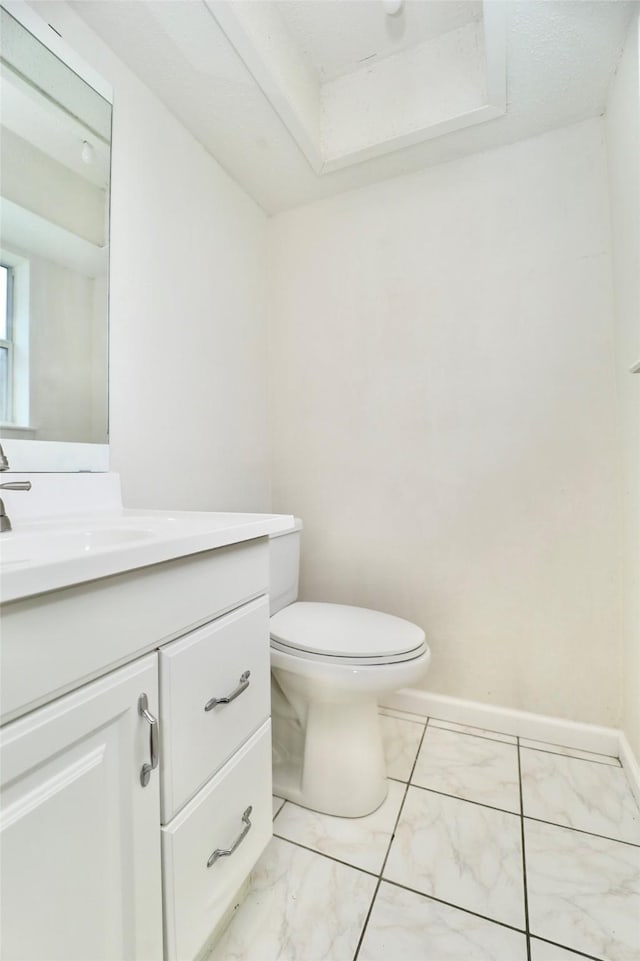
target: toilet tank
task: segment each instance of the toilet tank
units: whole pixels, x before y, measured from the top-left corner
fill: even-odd
[[[299,518],[294,518],[294,525],[287,530],[271,535],[269,540],[270,588],[270,615],[274,614],[297,599],[298,593],[301,532],[303,525]]]

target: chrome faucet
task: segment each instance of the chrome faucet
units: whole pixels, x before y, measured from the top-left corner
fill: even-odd
[[[23,491],[29,491],[32,485],[30,481],[14,481],[16,482],[11,482],[0,484],[0,489]],[[3,501],[0,497],[0,533],[3,532],[10,531],[12,528],[11,522],[5,511],[5,506]]]
[[[0,484],[0,489],[23,491],[29,491],[32,485],[30,481],[14,481]],[[0,533],[12,530],[10,518],[6,515],[4,502],[0,497]],[[0,471],[4,471],[9,470],[9,463],[0,443]]]

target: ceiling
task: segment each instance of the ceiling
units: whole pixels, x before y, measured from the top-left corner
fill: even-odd
[[[398,17],[387,17],[379,0],[233,0],[96,0],[90,3],[75,0],[71,6],[265,210],[270,213],[530,136],[603,113],[608,85],[617,65],[635,3],[624,0],[489,0],[408,0]]]

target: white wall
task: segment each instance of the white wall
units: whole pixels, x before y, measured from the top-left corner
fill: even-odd
[[[104,366],[98,374],[95,369],[94,359],[101,354],[100,345],[106,325],[105,314],[104,279],[89,277],[41,257],[29,255],[29,365],[30,423],[35,429],[33,439],[44,441],[61,441],[83,443],[105,443],[106,403]],[[96,297],[96,288],[103,293]]]
[[[622,459],[621,497],[623,512],[622,544],[623,572],[622,630],[624,647],[624,704],[623,727],[636,755],[640,758],[640,374],[631,374],[629,369],[640,361],[640,82],[638,56],[638,16],[632,22],[622,60],[610,89],[606,118],[611,206],[618,404],[618,419]]]
[[[594,120],[278,215],[272,222],[273,313],[270,342],[274,509],[295,512],[304,519],[302,597],[375,606],[423,625],[434,654],[425,688],[461,697],[602,724],[619,724],[618,572],[611,272],[604,122]]]
[[[230,510],[266,510],[269,506],[266,395],[266,217],[144,85],[115,56],[65,4],[35,2],[30,5],[58,30],[76,51],[114,86],[112,183],[110,345],[110,431],[112,468],[121,472],[125,505],[132,506]]]

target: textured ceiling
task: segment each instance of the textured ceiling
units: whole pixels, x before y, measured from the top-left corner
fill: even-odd
[[[70,4],[74,9],[157,95],[192,133],[266,211],[275,212],[353,188],[537,134],[603,113],[610,79],[616,68],[634,5],[626,0],[581,0],[577,2],[510,0],[505,5],[507,16],[508,110],[505,116],[330,173],[316,174],[204,5],[197,0],[96,0]],[[347,36],[335,45],[340,54],[331,62],[347,64],[358,51]],[[318,4],[308,1],[319,18],[325,8],[347,5],[349,0],[331,0]],[[379,9],[378,0],[360,0],[355,5],[373,16],[371,8]],[[327,25],[314,55],[326,47],[330,29]],[[316,62],[316,69],[333,69],[328,62]],[[44,12],[51,3],[32,3]],[[423,0],[410,0],[411,5],[430,5]]]

